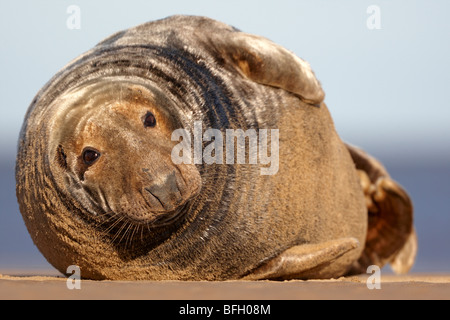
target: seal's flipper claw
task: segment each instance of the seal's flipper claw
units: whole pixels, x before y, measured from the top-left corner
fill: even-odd
[[[308,244],[296,246],[285,251],[281,254],[260,266],[245,277],[244,280],[277,280],[304,279],[309,278],[312,270],[316,275],[318,270],[326,269],[332,263],[345,254],[359,247],[359,241],[353,238],[345,238],[317,244]]]

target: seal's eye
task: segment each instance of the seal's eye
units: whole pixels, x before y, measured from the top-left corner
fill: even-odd
[[[147,129],[147,127],[151,127],[152,128],[156,126],[156,119],[152,112],[147,112],[147,113],[144,118],[144,125]]]
[[[88,148],[86,148],[83,152],[82,156],[83,160],[86,165],[92,165],[99,159],[101,155],[98,151]]]

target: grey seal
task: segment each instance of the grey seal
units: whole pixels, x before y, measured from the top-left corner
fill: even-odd
[[[380,163],[361,150],[344,143],[337,134],[330,114],[324,102],[324,92],[309,64],[284,48],[264,38],[242,32],[235,28],[204,17],[176,16],[144,24],[113,35],[67,65],[44,86],[30,105],[20,134],[16,169],[17,195],[22,215],[33,241],[49,262],[63,273],[69,265],[79,265],[84,279],[165,280],[292,279],[328,278],[363,272],[370,265],[392,263],[397,271],[405,272],[413,265],[416,247],[411,200],[399,184],[392,180]],[[279,164],[275,175],[262,175],[261,170],[266,164],[217,164],[174,163],[171,154],[177,143],[170,135],[179,128],[192,132],[199,121],[207,128],[223,130],[278,129]]]

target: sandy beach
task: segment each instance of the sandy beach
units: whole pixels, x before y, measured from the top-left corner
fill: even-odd
[[[254,282],[240,281],[218,282],[139,282],[93,281],[81,280],[81,290],[68,290],[67,285],[67,278],[48,272],[35,273],[15,271],[8,271],[0,275],[0,299],[133,299],[166,300],[299,300],[322,299],[362,299],[366,300],[395,299],[418,300],[427,299],[450,300],[450,275],[434,275],[416,274],[405,276],[386,275],[381,278],[381,290],[369,290],[366,283],[369,275],[331,280],[275,282],[268,281]]]

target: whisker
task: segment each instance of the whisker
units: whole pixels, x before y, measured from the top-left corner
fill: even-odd
[[[119,241],[120,244],[124,238],[126,240],[125,243],[125,247],[127,247],[128,239],[129,238],[125,236],[127,235],[129,231],[132,226],[132,224],[128,221],[124,224],[127,225],[126,229],[124,233]]]
[[[107,234],[113,230],[121,221],[122,219],[121,217],[117,218],[117,216],[113,216],[114,217],[110,217],[108,220],[101,224],[99,225],[101,226],[106,223],[112,220],[115,220],[109,227],[102,232],[103,234]]]
[[[127,244],[128,242],[129,240],[130,242],[130,246],[133,242],[134,236],[136,232],[139,227],[139,225],[132,224],[134,225],[132,225],[133,229],[132,227],[133,230],[127,240]]]
[[[141,225],[139,226],[141,230],[141,234],[140,239],[141,237],[141,243],[145,242],[144,241],[143,236],[144,231],[144,227],[145,226]]]
[[[113,242],[117,241],[116,240],[120,235],[125,228],[128,223],[126,223],[122,224],[122,225],[118,231],[115,235],[112,241]],[[119,218],[122,220],[125,220],[124,217]],[[120,242],[121,241],[123,237],[120,239],[119,244]]]

